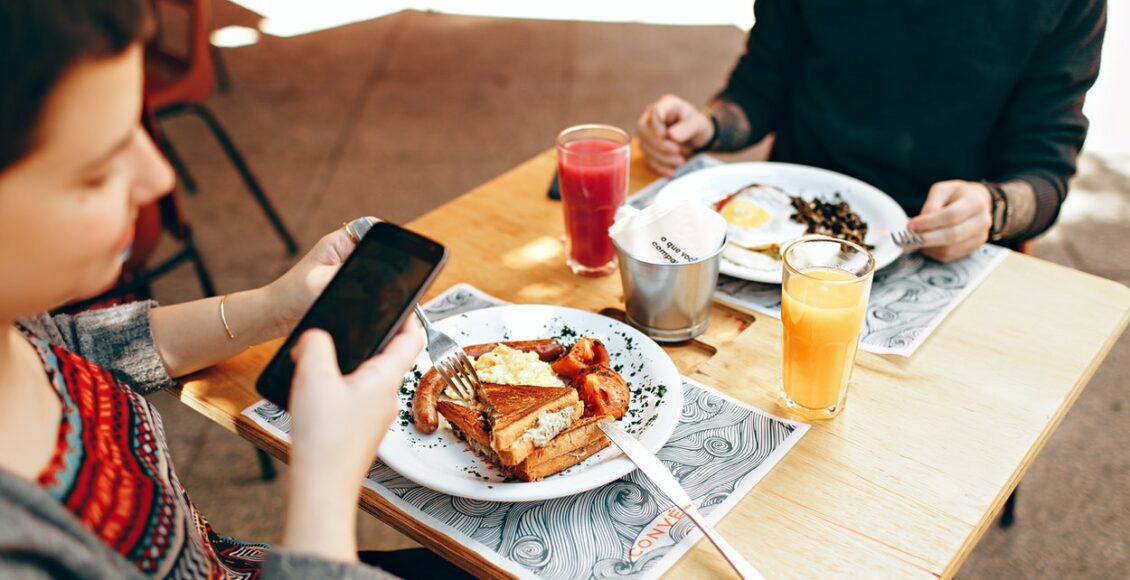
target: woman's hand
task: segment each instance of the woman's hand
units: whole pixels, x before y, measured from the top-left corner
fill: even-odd
[[[355,519],[361,483],[376,456],[380,443],[398,411],[397,391],[423,346],[423,331],[415,320],[410,318],[382,352],[364,363],[350,375],[342,376],[338,367],[334,343],[327,332],[313,329],[304,333],[292,352],[296,365],[289,405],[292,424],[287,518],[283,542],[286,548],[337,560],[352,561],[356,559]]]
[[[275,336],[281,336],[289,333],[352,252],[356,245],[342,227],[321,238],[305,256],[288,271],[265,288],[274,307],[276,330]],[[377,218],[368,217],[371,223],[377,223]]]
[[[992,219],[991,211],[992,197],[987,187],[983,183],[956,180],[935,183],[931,188],[920,214],[909,222],[909,229],[923,238],[923,243],[918,246],[924,254],[944,264],[967,256],[988,240]]]
[[[179,377],[207,367],[265,341],[288,334],[352,252],[356,244],[342,228],[322,237],[303,258],[280,278],[263,287],[216,297],[152,309],[150,316],[150,325],[163,362],[170,376]],[[372,222],[379,221],[374,218],[366,218]]]
[[[666,176],[671,176],[675,169],[683,165],[696,150],[710,142],[714,136],[714,126],[710,118],[701,112],[684,99],[673,95],[665,95],[654,103],[647,106],[637,122],[637,134],[648,165],[657,172]]]

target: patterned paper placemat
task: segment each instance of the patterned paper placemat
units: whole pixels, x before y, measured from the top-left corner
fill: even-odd
[[[916,351],[952,310],[968,296],[1010,252],[1004,248],[986,244],[964,259],[948,264],[942,264],[915,254],[905,255],[892,264],[876,272],[860,346],[865,351],[909,357]],[[781,285],[746,281],[721,274],[715,296],[716,301],[741,309],[780,318]],[[659,192],[670,180],[663,178],[650,184],[628,200],[629,204],[641,208],[651,203]],[[676,172],[675,177],[723,164],[717,159],[704,154],[693,158]]]
[[[906,255],[875,274],[859,348],[870,352],[908,357],[917,350],[948,315],[995,269],[1011,250],[986,243],[968,257],[948,264],[943,264],[916,254]],[[714,297],[722,303],[780,318],[781,286],[746,281],[722,275]]]
[[[499,567],[522,578],[572,579],[581,577],[656,578],[671,567],[701,535],[695,526],[637,470],[604,486],[572,496],[537,502],[506,503],[471,500],[447,495],[422,487],[376,460],[363,484],[406,512],[455,540],[481,553]],[[672,436],[657,455],[667,465],[707,518],[716,524],[808,431],[809,425],[775,417],[736,400],[708,386],[684,377],[684,403],[681,419]],[[506,303],[462,283],[436,298],[426,308],[433,321],[472,310]],[[289,440],[289,416],[264,400],[242,412],[284,442]]]

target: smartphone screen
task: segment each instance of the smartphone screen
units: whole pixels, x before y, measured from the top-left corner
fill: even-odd
[[[276,405],[286,409],[294,367],[290,352],[303,332],[312,328],[324,329],[333,337],[339,366],[343,374],[350,373],[385,346],[437,275],[446,258],[446,250],[436,242],[387,222],[379,222],[369,230],[284,343],[257,381],[258,392]]]

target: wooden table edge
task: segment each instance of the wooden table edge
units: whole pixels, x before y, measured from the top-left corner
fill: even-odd
[[[1130,325],[1130,306],[1124,311],[1122,318],[1116,326],[1119,330],[1108,337],[1088,367],[1076,383],[1038,438],[1014,471],[1007,484],[995,498],[990,508],[981,519],[940,575],[941,578],[953,578],[980,541],[989,527],[997,522],[999,514],[1008,498],[1013,492],[1068,413],[1073,408],[1076,401],[1115,345]],[[1125,295],[1126,303],[1130,305],[1130,287],[1092,274],[1072,269],[1074,272],[1086,274],[1117,287],[1116,291]],[[1033,259],[1038,259],[1030,256],[1023,256]]]

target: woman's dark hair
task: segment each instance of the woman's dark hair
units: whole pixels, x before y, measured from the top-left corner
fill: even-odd
[[[36,147],[37,131],[43,106],[51,91],[70,68],[82,60],[113,56],[121,53],[133,43],[145,38],[151,26],[147,0],[0,0],[0,173],[21,160]]]

